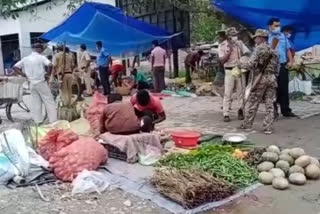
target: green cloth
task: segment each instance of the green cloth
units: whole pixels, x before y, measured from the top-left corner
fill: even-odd
[[[143,82],[147,82],[147,79],[145,75],[141,72],[137,72],[137,74],[135,78],[135,81],[138,82],[142,81]]]

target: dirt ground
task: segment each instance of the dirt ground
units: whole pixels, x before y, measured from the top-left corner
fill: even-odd
[[[120,214],[166,214],[169,212],[148,201],[126,193],[121,190],[116,190],[108,191],[100,195],[95,194],[78,197],[71,196],[71,187],[65,184],[52,186],[48,185],[40,187],[42,192],[47,201],[43,201],[37,192],[32,188],[15,189],[13,190],[2,187],[0,189],[0,213],[9,214],[81,214],[90,213],[101,214],[105,213]],[[209,214],[280,214],[290,213],[291,214],[320,214],[320,182],[316,181],[300,187],[290,186],[290,189],[285,191],[278,191],[269,186],[260,187],[255,191],[217,210],[206,212]],[[168,114],[168,120],[159,127],[170,129],[176,127],[183,127],[208,132],[215,132],[220,133],[237,131],[236,127],[240,125],[239,121],[234,121],[228,124],[223,123],[220,111],[220,102],[216,100],[204,99],[181,100],[173,102],[175,99],[169,99],[163,100]],[[259,145],[264,145],[275,144],[285,147],[291,147],[300,146],[304,148],[308,154],[319,157],[320,144],[319,142],[320,116],[316,116],[306,119],[280,119],[275,126],[275,134],[267,136],[260,131],[261,127],[262,114],[257,117],[256,131],[249,133],[249,139]]]

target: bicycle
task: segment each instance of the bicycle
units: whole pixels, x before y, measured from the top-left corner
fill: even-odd
[[[28,84],[27,88],[22,87],[22,95],[21,99],[16,99],[8,100],[5,102],[1,102],[1,98],[0,101],[0,109],[4,107],[6,111],[6,115],[9,121],[14,122],[16,122],[15,121],[12,115],[12,108],[14,104],[18,105],[21,109],[28,113],[32,112],[31,111],[31,102],[30,98],[31,94],[30,89],[30,84],[27,80]],[[60,94],[59,91],[59,83],[57,79],[54,79],[53,83],[49,84],[51,91],[54,97],[54,99],[57,103],[57,107],[58,109],[58,104],[60,101],[58,99]],[[81,90],[78,81],[74,81],[73,86],[73,91],[72,95],[76,97],[74,103],[81,97]],[[43,119],[41,123],[39,124],[43,124],[47,122],[48,118],[47,112],[44,104],[42,104],[43,113]],[[1,120],[0,118],[0,122],[1,124]]]

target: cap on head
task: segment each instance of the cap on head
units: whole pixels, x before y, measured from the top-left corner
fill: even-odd
[[[64,50],[64,46],[60,44],[58,44],[56,48],[58,51],[63,51]]]
[[[226,31],[224,30],[220,30],[215,32],[217,33],[215,34],[222,35],[226,35]]]
[[[268,31],[263,29],[257,29],[253,37],[253,38],[260,37],[266,37],[264,38],[268,37]]]
[[[229,36],[237,36],[239,33],[236,29],[235,27],[229,27],[231,28],[227,28],[226,31],[226,35]]]

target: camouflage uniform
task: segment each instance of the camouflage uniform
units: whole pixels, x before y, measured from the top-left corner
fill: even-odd
[[[266,110],[266,115],[263,124],[264,130],[267,132],[272,131],[272,127],[274,122],[274,105],[273,105],[276,100],[277,81],[277,77],[279,70],[279,58],[275,51],[272,50],[270,46],[264,43],[257,46],[254,52],[248,62],[239,65],[239,67],[243,68],[250,71],[249,82],[254,82],[260,73],[266,62],[272,53],[270,61],[266,67],[260,82],[257,85],[251,92],[246,104],[245,111],[245,119],[243,123],[241,128],[249,129],[252,128],[253,122],[259,107],[260,103],[265,102]]]

